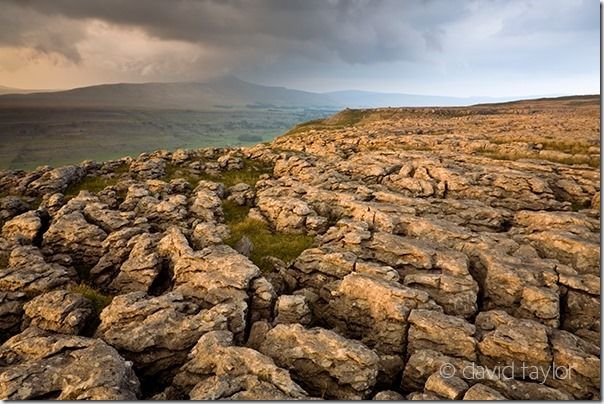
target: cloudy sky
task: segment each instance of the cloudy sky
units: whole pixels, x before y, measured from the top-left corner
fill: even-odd
[[[252,82],[316,91],[349,89],[457,96],[515,96],[541,94],[574,94],[599,93],[600,5],[598,0],[246,0],[121,0],[0,0],[0,85],[20,88],[57,89],[112,82],[195,81],[231,74]]]

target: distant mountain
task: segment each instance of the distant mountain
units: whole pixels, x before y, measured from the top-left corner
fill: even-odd
[[[3,86],[0,85],[0,95],[11,94],[27,94],[44,91],[45,90],[34,90],[22,89],[14,88]]]
[[[452,106],[469,105],[488,102],[497,102],[511,100],[515,98],[470,97],[464,98],[457,97],[437,96],[408,94],[394,93],[382,93],[365,91],[347,90],[324,93],[339,104],[352,108],[364,108],[410,106]]]
[[[22,95],[10,95],[0,96],[0,105],[23,106],[49,105],[66,107],[70,106],[89,107],[156,108],[200,110],[212,109],[223,106],[275,107],[338,107],[337,103],[326,96],[321,94],[277,87],[272,87],[253,84],[229,76],[204,83],[192,82],[130,84],[126,83],[98,85],[57,92]]]
[[[324,93],[318,93],[254,84],[239,79],[233,76],[228,76],[207,82],[143,83],[138,84],[128,83],[98,85],[63,91],[0,95],[0,106],[101,107],[181,109],[190,110],[208,110],[235,107],[262,108],[273,107],[291,108],[295,107],[312,108],[361,108],[397,106],[436,106],[469,105],[478,103],[510,101],[515,98],[496,98],[478,97],[466,98],[357,91],[340,91]]]

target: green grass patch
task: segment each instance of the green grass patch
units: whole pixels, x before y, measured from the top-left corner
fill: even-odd
[[[95,177],[86,176],[84,179],[76,183],[74,183],[68,186],[64,193],[65,197],[69,199],[78,195],[80,191],[84,190],[92,192],[97,193],[101,191],[108,186],[111,186],[117,184],[118,180],[117,178]]]
[[[364,119],[375,113],[374,111],[362,109],[346,109],[324,119],[318,119],[309,121],[299,124],[284,134],[284,136],[287,136],[303,132],[314,129],[318,130],[325,129],[341,129],[356,125]]]
[[[103,309],[110,304],[113,298],[112,296],[109,296],[102,293],[90,286],[85,284],[80,284],[69,289],[71,292],[79,294],[90,300],[93,304],[95,312],[98,316]]]
[[[225,222],[228,226],[235,225],[245,220],[249,212],[250,208],[246,206],[240,206],[233,202],[228,200],[224,200],[222,206]]]
[[[121,164],[113,170],[113,173],[117,175],[120,175],[129,172],[129,164],[125,163],[123,163]]]
[[[208,174],[202,175],[202,179],[217,182],[221,182],[228,187],[241,183],[245,183],[249,185],[254,186],[259,179],[260,176],[264,174],[271,174],[273,170],[273,165],[265,162],[243,158],[243,163],[244,165],[242,169],[238,170],[223,171],[217,176]]]
[[[265,222],[247,217],[250,208],[239,206],[230,201],[223,202],[223,210],[225,218],[225,222],[229,228],[231,236],[224,242],[232,247],[245,235],[253,242],[253,250],[250,257],[251,261],[261,269],[261,271],[268,272],[274,270],[269,261],[265,259],[269,255],[280,259],[285,262],[290,262],[299,256],[301,252],[313,245],[314,237],[302,234],[282,233],[273,232]]]
[[[570,154],[588,154],[589,147],[595,146],[595,144],[586,141],[578,140],[546,140],[540,142],[546,150],[550,150],[559,151]]]
[[[191,174],[188,170],[184,168],[171,163],[167,163],[165,167],[165,174],[161,179],[166,182],[169,182],[174,179],[181,178],[185,180],[190,184],[192,188],[196,187],[200,179],[199,176]]]

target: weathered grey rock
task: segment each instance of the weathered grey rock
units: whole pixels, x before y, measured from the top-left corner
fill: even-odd
[[[87,203],[82,212],[88,222],[96,225],[106,232],[109,233],[131,225],[134,220],[135,216],[134,212],[122,212],[110,209],[109,209],[107,205],[99,202],[100,203]]]
[[[161,199],[150,195],[129,201],[130,191],[124,203],[120,206],[120,210],[125,208],[124,204],[130,202],[135,204],[134,209],[138,216],[147,218],[148,221],[154,224],[162,230],[174,225],[185,226],[189,212],[187,208],[187,199],[185,195],[178,194],[172,195],[167,195]]]
[[[596,296],[572,289],[567,292],[562,309],[565,314],[565,318],[561,328],[577,333],[581,331],[593,331],[599,334],[600,330],[600,295]]]
[[[73,212],[61,216],[53,220],[47,232],[44,233],[43,240],[43,246],[51,250],[55,254],[59,253],[71,256],[75,264],[81,266],[91,268],[97,263],[103,252],[102,242],[107,237],[107,233],[97,226],[87,222],[82,214],[78,212]]]
[[[223,215],[221,206],[223,205],[220,198],[217,193],[207,188],[197,187],[194,195],[191,199],[190,211],[199,219],[208,222],[218,222],[222,220]]]
[[[252,280],[259,275],[259,270],[251,261],[228,246],[224,245],[211,246],[199,251],[193,251],[181,231],[176,228],[171,228],[162,239],[159,244],[160,253],[171,261],[173,268],[174,289],[187,296],[192,296],[212,304],[227,301],[245,301],[247,297],[247,290]]]
[[[360,399],[366,397],[375,384],[378,371],[378,358],[376,354],[358,342],[346,339],[333,332],[319,328],[307,330],[300,325],[286,325],[280,324],[268,332],[264,340],[259,347],[260,352],[271,357],[277,365],[290,371],[293,379],[299,383],[307,391],[313,395],[329,398],[344,399]]]
[[[31,209],[31,206],[20,197],[12,195],[8,195],[0,198],[0,220],[9,220],[14,217]]]
[[[127,227],[111,233],[102,241],[102,250],[103,254],[99,260],[90,271],[90,276],[96,285],[107,287],[119,272],[121,266],[128,258],[131,251],[134,246],[133,240],[140,235],[146,233],[145,227]]]
[[[417,351],[427,349],[437,351],[447,355],[459,357],[472,361],[476,361],[476,341],[473,336],[476,330],[474,326],[461,318],[446,315],[438,311],[418,309],[413,309],[408,316],[408,321],[411,325],[409,329],[407,353],[411,354]]]
[[[410,401],[444,401],[444,398],[432,392],[413,392],[408,395],[406,399]]]
[[[255,198],[255,193],[254,188],[247,184],[243,183],[239,183],[227,189],[227,193],[228,195],[227,200],[231,201],[240,206],[248,205],[252,204]]]
[[[507,398],[497,391],[481,383],[477,383],[468,389],[463,398],[465,400],[475,401],[492,400],[507,400]]]
[[[560,309],[559,289],[557,284],[558,276],[555,263],[535,258],[522,258],[503,255],[488,251],[480,253],[480,265],[484,266],[483,285],[486,309],[504,309],[514,313],[517,317],[535,320],[549,326],[557,327],[559,325]]]
[[[529,320],[519,320],[502,311],[480,312],[475,323],[478,330],[478,349],[481,363],[488,366],[502,366],[506,365],[513,366],[514,375],[521,374],[523,365],[535,367],[544,371],[549,367],[553,359],[549,344],[546,327],[539,323]]]
[[[402,388],[407,391],[419,391],[423,389],[427,379],[433,374],[438,372],[445,371],[447,376],[456,376],[465,379],[473,375],[472,369],[476,366],[473,362],[460,358],[451,357],[432,350],[421,350],[412,353],[406,362],[401,383]]]
[[[37,194],[39,195],[58,192],[62,192],[71,184],[78,181],[84,177],[84,171],[82,168],[71,165],[70,166],[58,167],[47,172],[37,179],[28,184],[27,190],[29,194]]]
[[[136,367],[145,375],[153,375],[183,363],[189,351],[203,334],[213,330],[224,330],[229,328],[229,320],[238,309],[234,304],[221,304],[205,310],[195,303],[187,300],[180,294],[172,292],[156,297],[148,297],[142,292],[134,292],[115,297],[110,305],[105,308],[100,316],[101,322],[95,335],[114,347],[128,359],[134,361]]]
[[[165,393],[165,397],[172,399],[183,397],[195,400],[213,400],[222,399],[245,400],[272,400],[303,399],[307,397],[305,391],[290,379],[289,372],[276,366],[272,359],[250,348],[233,346],[233,334],[227,331],[212,331],[201,337],[189,355],[188,360],[175,377],[172,385]]]
[[[440,396],[450,400],[460,400],[469,387],[468,384],[462,379],[456,376],[449,377],[445,377],[439,372],[433,374],[426,380],[425,389],[428,392],[432,392]]]
[[[224,240],[229,237],[229,231],[227,225],[203,222],[195,225],[195,226],[191,235],[191,244],[195,249],[200,250],[211,245],[222,244]]]
[[[345,277],[334,291],[325,314],[325,320],[342,334],[351,338],[360,339],[367,345],[375,348],[378,352],[386,354],[400,354],[404,353],[407,341],[408,317],[411,310],[415,308],[423,308],[441,310],[439,306],[430,299],[429,295],[425,292],[359,274],[353,273]]]
[[[8,240],[23,244],[32,244],[41,230],[42,224],[39,213],[35,211],[29,211],[13,218],[5,223],[2,227],[2,236]]]
[[[274,322],[276,324],[294,324],[298,323],[304,325],[309,325],[312,319],[311,311],[305,296],[299,295],[280,295],[275,306],[276,315]]]
[[[254,245],[252,241],[246,236],[245,235],[241,237],[241,239],[235,244],[234,249],[237,251],[241,254],[249,258],[251,255],[254,249]]]
[[[328,222],[326,218],[320,216],[303,200],[290,197],[272,197],[259,194],[257,198],[257,207],[263,215],[273,224],[277,231],[296,233],[306,233],[310,231],[315,234],[320,233],[326,230]]]
[[[81,295],[63,290],[57,290],[37,296],[23,306],[24,314],[22,329],[32,326],[49,331],[65,334],[77,335],[83,330],[93,313],[94,308],[91,302]]]
[[[568,332],[560,330],[554,330],[550,339],[553,356],[553,363],[556,368],[552,370],[554,377],[550,377],[546,384],[571,393],[577,399],[598,399],[601,397],[600,386],[600,351],[599,347],[584,340]]]
[[[23,305],[27,302],[28,298],[25,293],[17,292],[0,292],[0,341],[4,341],[19,332],[23,313]]]
[[[133,161],[130,165],[130,172],[135,173],[139,178],[144,179],[154,179],[159,178],[165,175],[165,169],[166,163],[163,159],[159,158],[141,159],[141,155],[138,159]]]
[[[373,398],[373,400],[382,401],[401,401],[406,400],[404,396],[394,391],[388,390],[384,390],[386,391],[381,391],[376,394]]]
[[[32,246],[21,246],[12,250],[9,258],[8,267],[0,269],[0,290],[14,292],[23,292],[29,294],[37,294],[60,288],[64,288],[74,284],[77,278],[76,272],[71,268],[67,268],[57,264],[50,264],[45,262],[44,258],[38,249]]]
[[[263,276],[253,279],[250,285],[250,301],[249,305],[251,313],[247,321],[254,322],[260,320],[268,320],[272,319],[273,310],[277,296],[272,284]]]
[[[600,259],[600,249],[599,240],[593,240],[587,239],[567,231],[545,231],[529,235],[528,238],[543,256],[549,258],[554,258],[565,264],[570,265],[581,273],[599,274],[600,268],[599,257]]]
[[[135,400],[139,394],[139,383],[130,363],[125,361],[114,348],[97,339],[51,333],[32,327],[5,342],[0,348],[0,398],[7,400],[48,399],[54,398],[64,400]]]
[[[133,245],[128,258],[120,267],[120,271],[115,279],[109,284],[109,289],[115,291],[122,293],[126,293],[136,291],[148,292],[159,273],[161,269],[161,262],[159,254],[156,249],[158,238],[148,233],[144,233],[134,237],[131,241]]]

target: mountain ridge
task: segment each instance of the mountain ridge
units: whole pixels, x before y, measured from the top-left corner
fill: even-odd
[[[439,96],[399,93],[385,93],[357,90],[346,90],[319,93],[276,86],[267,86],[248,82],[233,76],[227,76],[204,82],[163,82],[103,84],[76,88],[62,91],[3,94],[0,86],[0,106],[48,106],[49,102],[52,106],[75,107],[95,107],[104,106],[138,108],[165,108],[199,110],[211,110],[221,106],[244,107],[257,107],[346,108],[362,108],[420,106],[465,106],[486,102],[490,103],[542,97],[461,97]]]

